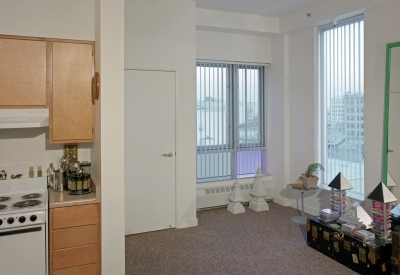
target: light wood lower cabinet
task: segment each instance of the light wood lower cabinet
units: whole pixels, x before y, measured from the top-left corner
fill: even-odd
[[[99,274],[99,266],[96,264],[90,264],[92,265],[88,265],[70,268],[59,270],[54,271],[53,274],[56,275],[86,275]]]
[[[67,207],[50,209],[50,254],[50,274],[55,275],[67,275],[71,274],[94,275],[100,274],[100,211],[100,204],[90,204],[88,205],[73,206]]]

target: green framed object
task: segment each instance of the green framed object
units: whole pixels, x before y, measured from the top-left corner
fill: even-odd
[[[396,42],[394,43],[388,43],[386,47],[386,66],[385,85],[385,89],[384,112],[384,118],[383,137],[382,160],[382,171],[381,178],[383,183],[387,186],[387,180],[388,158],[388,143],[389,109],[389,99],[390,79],[391,57],[391,50],[396,47],[400,47],[400,42]]]

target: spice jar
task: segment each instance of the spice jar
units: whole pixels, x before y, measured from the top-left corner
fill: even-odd
[[[90,174],[85,174],[83,175],[82,176],[82,188],[84,189],[88,189],[90,186]]]
[[[68,177],[68,189],[71,190],[76,190],[76,175],[72,174],[69,174]]]
[[[37,175],[38,177],[42,177],[42,165],[38,165],[37,171]]]
[[[82,187],[82,176],[77,176],[76,179],[77,177],[76,184],[76,190],[80,190],[84,189]]]
[[[29,178],[33,178],[34,177],[34,173],[33,166],[29,166]]]

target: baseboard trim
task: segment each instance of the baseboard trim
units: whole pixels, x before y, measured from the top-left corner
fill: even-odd
[[[286,207],[287,206],[291,206],[290,201],[288,199],[277,197],[276,196],[273,200],[273,202],[274,202],[278,204]]]
[[[178,225],[177,226],[178,229],[186,228],[190,227],[194,227],[198,226],[198,219],[196,218],[192,219],[184,220],[179,221]]]

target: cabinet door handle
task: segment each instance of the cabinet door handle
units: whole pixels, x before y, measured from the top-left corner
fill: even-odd
[[[387,152],[390,153],[394,152],[394,150],[387,149]]]

